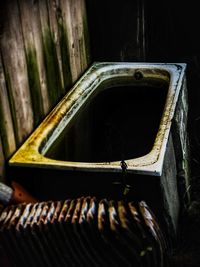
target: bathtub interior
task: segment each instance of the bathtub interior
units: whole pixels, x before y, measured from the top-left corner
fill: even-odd
[[[72,123],[66,127],[61,134],[53,143],[44,154],[45,157],[61,161],[78,162],[109,162],[133,159],[147,154],[152,150],[159,127],[165,104],[169,83],[161,79],[157,79],[156,83],[150,80],[146,84],[142,83],[138,83],[134,85],[124,83],[123,85],[117,86],[104,86],[102,90],[97,90],[98,93],[88,99],[84,107],[74,118]]]

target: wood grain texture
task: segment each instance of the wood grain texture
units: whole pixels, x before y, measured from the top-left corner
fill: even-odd
[[[0,154],[4,152],[3,151],[4,149],[5,156],[6,158],[10,156],[16,149],[16,144],[15,140],[14,129],[11,111],[11,107],[10,106],[8,93],[6,83],[4,71],[2,61],[1,54],[0,57],[0,137],[2,141],[0,145],[4,144],[4,148],[1,148]]]
[[[32,15],[32,10],[34,6],[33,5],[35,4],[28,5],[29,2],[23,0],[19,2],[20,15],[22,28],[22,29],[24,45],[27,65],[28,79],[30,90],[31,95],[33,112],[34,116],[34,124],[37,125],[41,120],[43,118],[44,112],[42,100],[40,81],[39,71],[37,57],[34,32],[33,31],[32,22],[34,19]]]
[[[39,1],[39,9],[41,25],[42,36],[43,44],[44,59],[46,72],[46,75],[48,91],[50,103],[50,110],[56,104],[61,97],[62,93],[62,81],[61,76],[62,76],[59,69],[59,63],[57,54],[56,50],[56,46],[54,42],[53,35],[51,31],[49,20],[48,5],[46,1]]]
[[[3,182],[4,180],[4,172],[5,160],[4,156],[2,143],[1,139],[1,135],[0,137],[0,182]]]
[[[58,61],[58,66],[60,74],[62,88],[62,93],[64,93],[64,87],[63,72],[62,59],[60,41],[60,35],[58,21],[59,14],[60,12],[59,1],[57,0],[51,1],[53,0],[47,0],[47,4],[49,19],[49,24],[50,30],[52,34],[52,38],[55,45],[56,52]]]
[[[84,0],[46,0],[42,1],[20,0],[11,0],[1,4],[0,33],[0,52],[1,56],[0,63],[0,123],[2,147],[5,159],[8,159],[25,140],[30,134],[70,88],[86,69],[90,62],[90,54],[86,10]]]
[[[29,81],[31,93],[31,96],[33,100],[33,105],[35,117],[34,118],[36,125],[44,116],[44,115],[48,113],[49,109],[49,104],[48,91],[46,77],[46,71],[44,62],[43,45],[42,37],[40,20],[38,4],[37,2],[23,0],[19,2],[20,14],[22,26],[25,47],[27,64],[28,66]]]
[[[72,82],[76,81],[79,76],[84,72],[86,68],[89,64],[88,49],[88,33],[86,19],[86,11],[85,4],[84,0],[75,0],[77,1],[68,0],[70,1],[62,0],[60,2],[62,21],[63,29],[66,33],[66,37],[68,41],[69,56],[70,62],[70,66],[72,78]]]
[[[21,28],[21,24],[19,14],[18,6],[16,1],[8,1],[6,4],[6,17],[10,18],[5,21],[4,27],[4,31],[1,37],[0,41],[2,57],[5,70],[6,81],[7,81],[9,92],[9,96],[11,100],[12,113],[14,124],[16,136],[16,142],[18,146],[23,142],[33,129],[33,118],[32,103],[29,88],[27,68],[24,46]]]

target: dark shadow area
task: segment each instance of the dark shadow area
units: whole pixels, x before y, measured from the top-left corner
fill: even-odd
[[[143,61],[150,62],[187,63],[186,77],[187,81],[189,110],[188,113],[188,130],[190,146],[190,162],[191,178],[190,185],[188,189],[191,196],[191,203],[189,207],[185,207],[183,214],[181,213],[177,247],[170,257],[172,258],[171,266],[182,267],[195,267],[200,266],[200,179],[200,110],[199,108],[200,96],[199,84],[200,80],[200,40],[198,30],[198,26],[200,22],[199,9],[196,2],[191,4],[187,2],[177,1],[136,1],[109,1],[87,0],[89,24],[92,48],[92,56],[94,61],[124,61],[139,62]]]

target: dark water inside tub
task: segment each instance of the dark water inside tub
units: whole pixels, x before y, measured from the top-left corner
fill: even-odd
[[[91,99],[84,108],[74,120],[70,127],[66,127],[58,139],[51,146],[45,155],[47,157],[59,160],[81,162],[106,162],[136,158],[144,155],[150,152],[153,146],[158,130],[166,99],[167,92],[167,88],[166,84],[162,83],[157,86],[124,86],[109,88],[101,92]]]

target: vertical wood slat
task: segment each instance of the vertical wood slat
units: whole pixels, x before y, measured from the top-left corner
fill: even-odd
[[[78,75],[77,74],[77,70],[75,62],[75,52],[73,39],[73,35],[71,25],[71,17],[72,15],[70,11],[70,1],[60,0],[61,11],[61,15],[62,21],[63,34],[65,34],[68,44],[69,54],[70,68],[72,79],[72,81],[76,80]]]
[[[49,105],[48,92],[46,80],[46,75],[44,63],[43,48],[40,22],[38,5],[37,2],[24,0],[20,0],[19,2],[20,15],[21,21],[25,47],[27,64],[28,68],[28,72],[29,82],[32,100],[33,101],[34,121],[36,125],[39,123],[44,116],[49,110]]]
[[[70,63],[72,79],[73,82],[77,80],[81,73],[82,74],[85,69],[89,64],[89,57],[85,53],[89,53],[86,44],[88,45],[88,33],[86,27],[87,26],[86,19],[86,15],[85,0],[75,0],[77,1],[70,0],[68,1],[64,0],[60,0],[60,5],[62,14],[63,28],[66,33],[68,42]]]
[[[60,4],[60,0],[53,1],[54,5],[52,5],[52,0],[48,0],[49,6],[49,14],[51,31],[52,31],[54,36],[54,40],[56,44],[56,46],[59,62],[60,69],[62,69],[63,92],[63,93],[67,93],[65,92],[68,91],[72,84],[72,79],[70,61],[69,51],[69,47],[66,30],[65,30],[63,22],[62,13]]]
[[[32,28],[32,8],[33,10],[32,2],[29,6],[27,3],[30,3],[24,0],[20,0],[19,3],[20,17],[21,21],[24,45],[27,65],[28,79],[30,90],[31,95],[33,112],[34,116],[34,125],[37,125],[42,118],[43,118],[44,112],[41,94],[39,71],[37,61],[36,51],[34,39],[34,36]]]
[[[0,56],[0,135],[2,142],[3,145],[4,143],[4,148],[1,149],[0,153],[5,153],[5,157],[8,158],[16,149],[16,144],[15,140],[14,129],[11,112],[10,106],[6,84],[5,76],[3,67],[1,55]]]
[[[33,117],[32,106],[29,88],[26,61],[23,42],[19,12],[17,2],[13,0],[14,1],[6,1],[6,18],[10,18],[4,21],[4,30],[3,34],[0,39],[1,43],[1,50],[3,62],[5,69],[5,73],[9,91],[9,96],[11,100],[12,106],[12,113],[16,136],[16,141],[19,146],[25,139],[29,135],[33,128]]]
[[[5,160],[4,156],[2,143],[1,139],[1,135],[0,137],[0,182],[3,182],[4,180],[4,170]]]
[[[59,26],[57,22],[57,18],[59,15],[60,10],[59,9],[59,0],[53,0],[55,1],[49,0],[47,0],[47,4],[49,19],[49,24],[50,30],[52,34],[53,41],[55,45],[58,62],[58,66],[60,74],[62,88],[62,92],[64,95],[64,83],[63,74],[62,57],[61,52],[60,39]]]
[[[87,18],[86,10],[85,1],[81,0],[77,0],[75,5],[74,6],[74,15],[73,20],[74,20],[72,25],[75,25],[75,29],[74,33],[76,33],[75,37],[74,35],[74,40],[76,40],[78,48],[77,61],[80,61],[80,66],[79,75],[86,69],[90,61],[89,44],[88,26],[86,16]]]
[[[61,74],[59,71],[59,65],[55,44],[53,39],[53,35],[50,28],[47,2],[45,1],[39,1],[39,10],[41,23],[41,27],[43,43],[44,58],[45,62],[46,73],[48,92],[49,92],[50,106],[52,107],[57,103],[60,98],[62,94],[62,89]]]
[[[31,16],[33,30],[34,36],[36,53],[37,57],[38,66],[39,70],[40,80],[41,89],[43,106],[45,115],[49,112],[50,108],[50,104],[48,96],[48,90],[46,78],[46,73],[44,60],[43,45],[41,29],[41,26],[39,12],[39,8],[38,3],[33,1],[33,8],[31,12],[32,14],[32,18]]]

